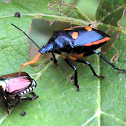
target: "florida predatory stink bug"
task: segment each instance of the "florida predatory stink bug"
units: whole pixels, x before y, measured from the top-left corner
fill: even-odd
[[[39,48],[39,52],[33,60],[22,64],[19,75],[20,74],[24,67],[24,66],[35,63],[39,58],[41,54],[46,53],[52,53],[52,54],[54,62],[55,64],[57,61],[55,57],[54,53],[61,55],[68,65],[74,69],[75,73],[74,83],[79,91],[78,79],[77,74],[77,70],[76,68],[64,54],[63,56],[63,52],[69,53],[68,54],[69,58],[75,61],[86,64],[89,66],[94,75],[95,76],[99,78],[105,78],[102,76],[97,75],[91,64],[83,59],[80,59],[80,58],[91,55],[92,54],[96,54],[98,55],[110,65],[115,69],[119,71],[126,71],[126,70],[117,68],[100,54],[96,49],[100,47],[107,42],[110,38],[111,37],[102,31],[95,28],[90,27],[90,25],[88,26],[83,26],[85,27],[80,26],[74,27],[67,29],[62,30],[54,31],[52,36],[46,45],[43,45],[41,49],[26,33],[19,28],[13,24],[12,25],[21,31]]]
[[[34,79],[29,76],[26,72],[22,72],[20,73],[20,77],[18,76],[19,72],[15,73],[4,75],[0,77],[0,97],[3,97],[7,110],[8,115],[9,113],[9,109],[10,107],[14,107],[19,104],[20,101],[23,100],[33,100],[39,97],[32,91],[36,88],[37,84]],[[28,94],[28,93],[32,95],[32,97],[28,97],[24,96],[24,95]],[[14,98],[15,102],[13,105],[12,101]]]

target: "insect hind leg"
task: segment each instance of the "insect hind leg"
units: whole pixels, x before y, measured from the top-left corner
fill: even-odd
[[[94,49],[94,53],[98,54],[99,56],[111,66],[115,69],[119,71],[123,71],[126,72],[126,70],[124,69],[117,68],[115,65],[110,62],[103,56],[102,55],[101,53],[95,50]]]
[[[94,69],[90,63],[91,62],[86,61],[82,59],[76,59],[76,61],[82,63],[87,64],[90,68],[94,75],[95,76],[99,78],[104,78],[104,76],[101,76],[97,75]]]
[[[77,70],[75,66],[67,59],[67,57],[62,54],[61,55],[68,65],[71,66],[71,67],[74,71],[75,75],[74,82],[77,88],[77,91],[80,91],[80,86],[79,88],[78,81]]]
[[[34,100],[38,98],[40,96],[37,96],[34,92],[30,92],[32,93],[28,93],[32,95],[32,97],[21,97],[21,100]]]
[[[104,76],[101,76],[97,75],[95,71],[90,63],[91,62],[86,61],[82,59],[78,59],[84,57],[85,56],[82,52],[82,54],[73,55],[76,57],[74,57],[69,54],[70,59],[71,59],[78,62],[83,63],[88,65],[92,71],[94,75],[95,76],[99,78],[104,78]],[[92,51],[91,53],[93,53]],[[77,58],[78,57],[80,58]]]
[[[53,52],[52,53],[53,58],[51,58],[51,61],[52,59],[55,64],[58,62]]]

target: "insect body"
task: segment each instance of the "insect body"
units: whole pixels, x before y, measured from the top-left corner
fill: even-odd
[[[36,88],[37,84],[27,73],[23,72],[22,71],[20,77],[18,77],[18,73],[15,73],[1,76],[0,79],[0,97],[3,97],[4,101],[5,99],[5,103],[7,110],[8,115],[9,113],[9,108],[18,105],[18,103],[22,100],[33,100],[39,97],[32,91]],[[28,94],[29,93],[33,96],[31,97],[25,97],[24,95]],[[15,103],[13,105],[12,100],[15,99]]]
[[[115,69],[121,71],[126,71],[126,70],[117,68],[100,54],[96,49],[100,47],[107,42],[110,38],[111,37],[102,31],[95,28],[89,27],[91,26],[87,26],[83,27],[79,26],[78,27],[74,27],[67,29],[62,30],[54,31],[52,36],[46,45],[43,45],[41,49],[37,44],[38,49],[39,47],[39,52],[33,60],[25,63],[21,66],[20,72],[23,70],[24,66],[35,63],[39,58],[41,54],[46,53],[52,53],[52,54],[54,62],[55,64],[57,61],[55,57],[54,53],[61,55],[68,65],[74,69],[75,73],[75,75],[74,82],[79,91],[79,88],[77,74],[77,69],[63,53],[64,52],[68,53],[69,58],[75,61],[86,64],[89,66],[95,76],[99,78],[105,78],[102,76],[97,75],[91,64],[87,61],[83,59],[80,58],[87,56],[88,56],[92,54],[97,54],[110,65]],[[36,44],[28,35],[16,26],[13,23],[12,25],[14,26],[25,34],[32,42]]]

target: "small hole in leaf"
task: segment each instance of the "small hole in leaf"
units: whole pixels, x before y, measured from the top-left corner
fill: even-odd
[[[69,76],[70,83],[71,82],[75,81],[74,80],[74,76],[73,75]]]
[[[112,57],[110,62],[112,63],[117,61],[119,57],[118,52],[118,50],[115,55]]]

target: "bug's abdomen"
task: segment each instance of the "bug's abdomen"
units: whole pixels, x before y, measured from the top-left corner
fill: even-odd
[[[95,50],[100,47],[104,44],[106,43],[104,42],[105,43],[101,43],[97,45],[87,46],[79,46],[75,47],[72,49],[72,53],[79,53],[77,54],[85,53],[85,54],[89,52],[93,52],[93,50]],[[86,56],[87,56],[87,55],[86,54]]]

